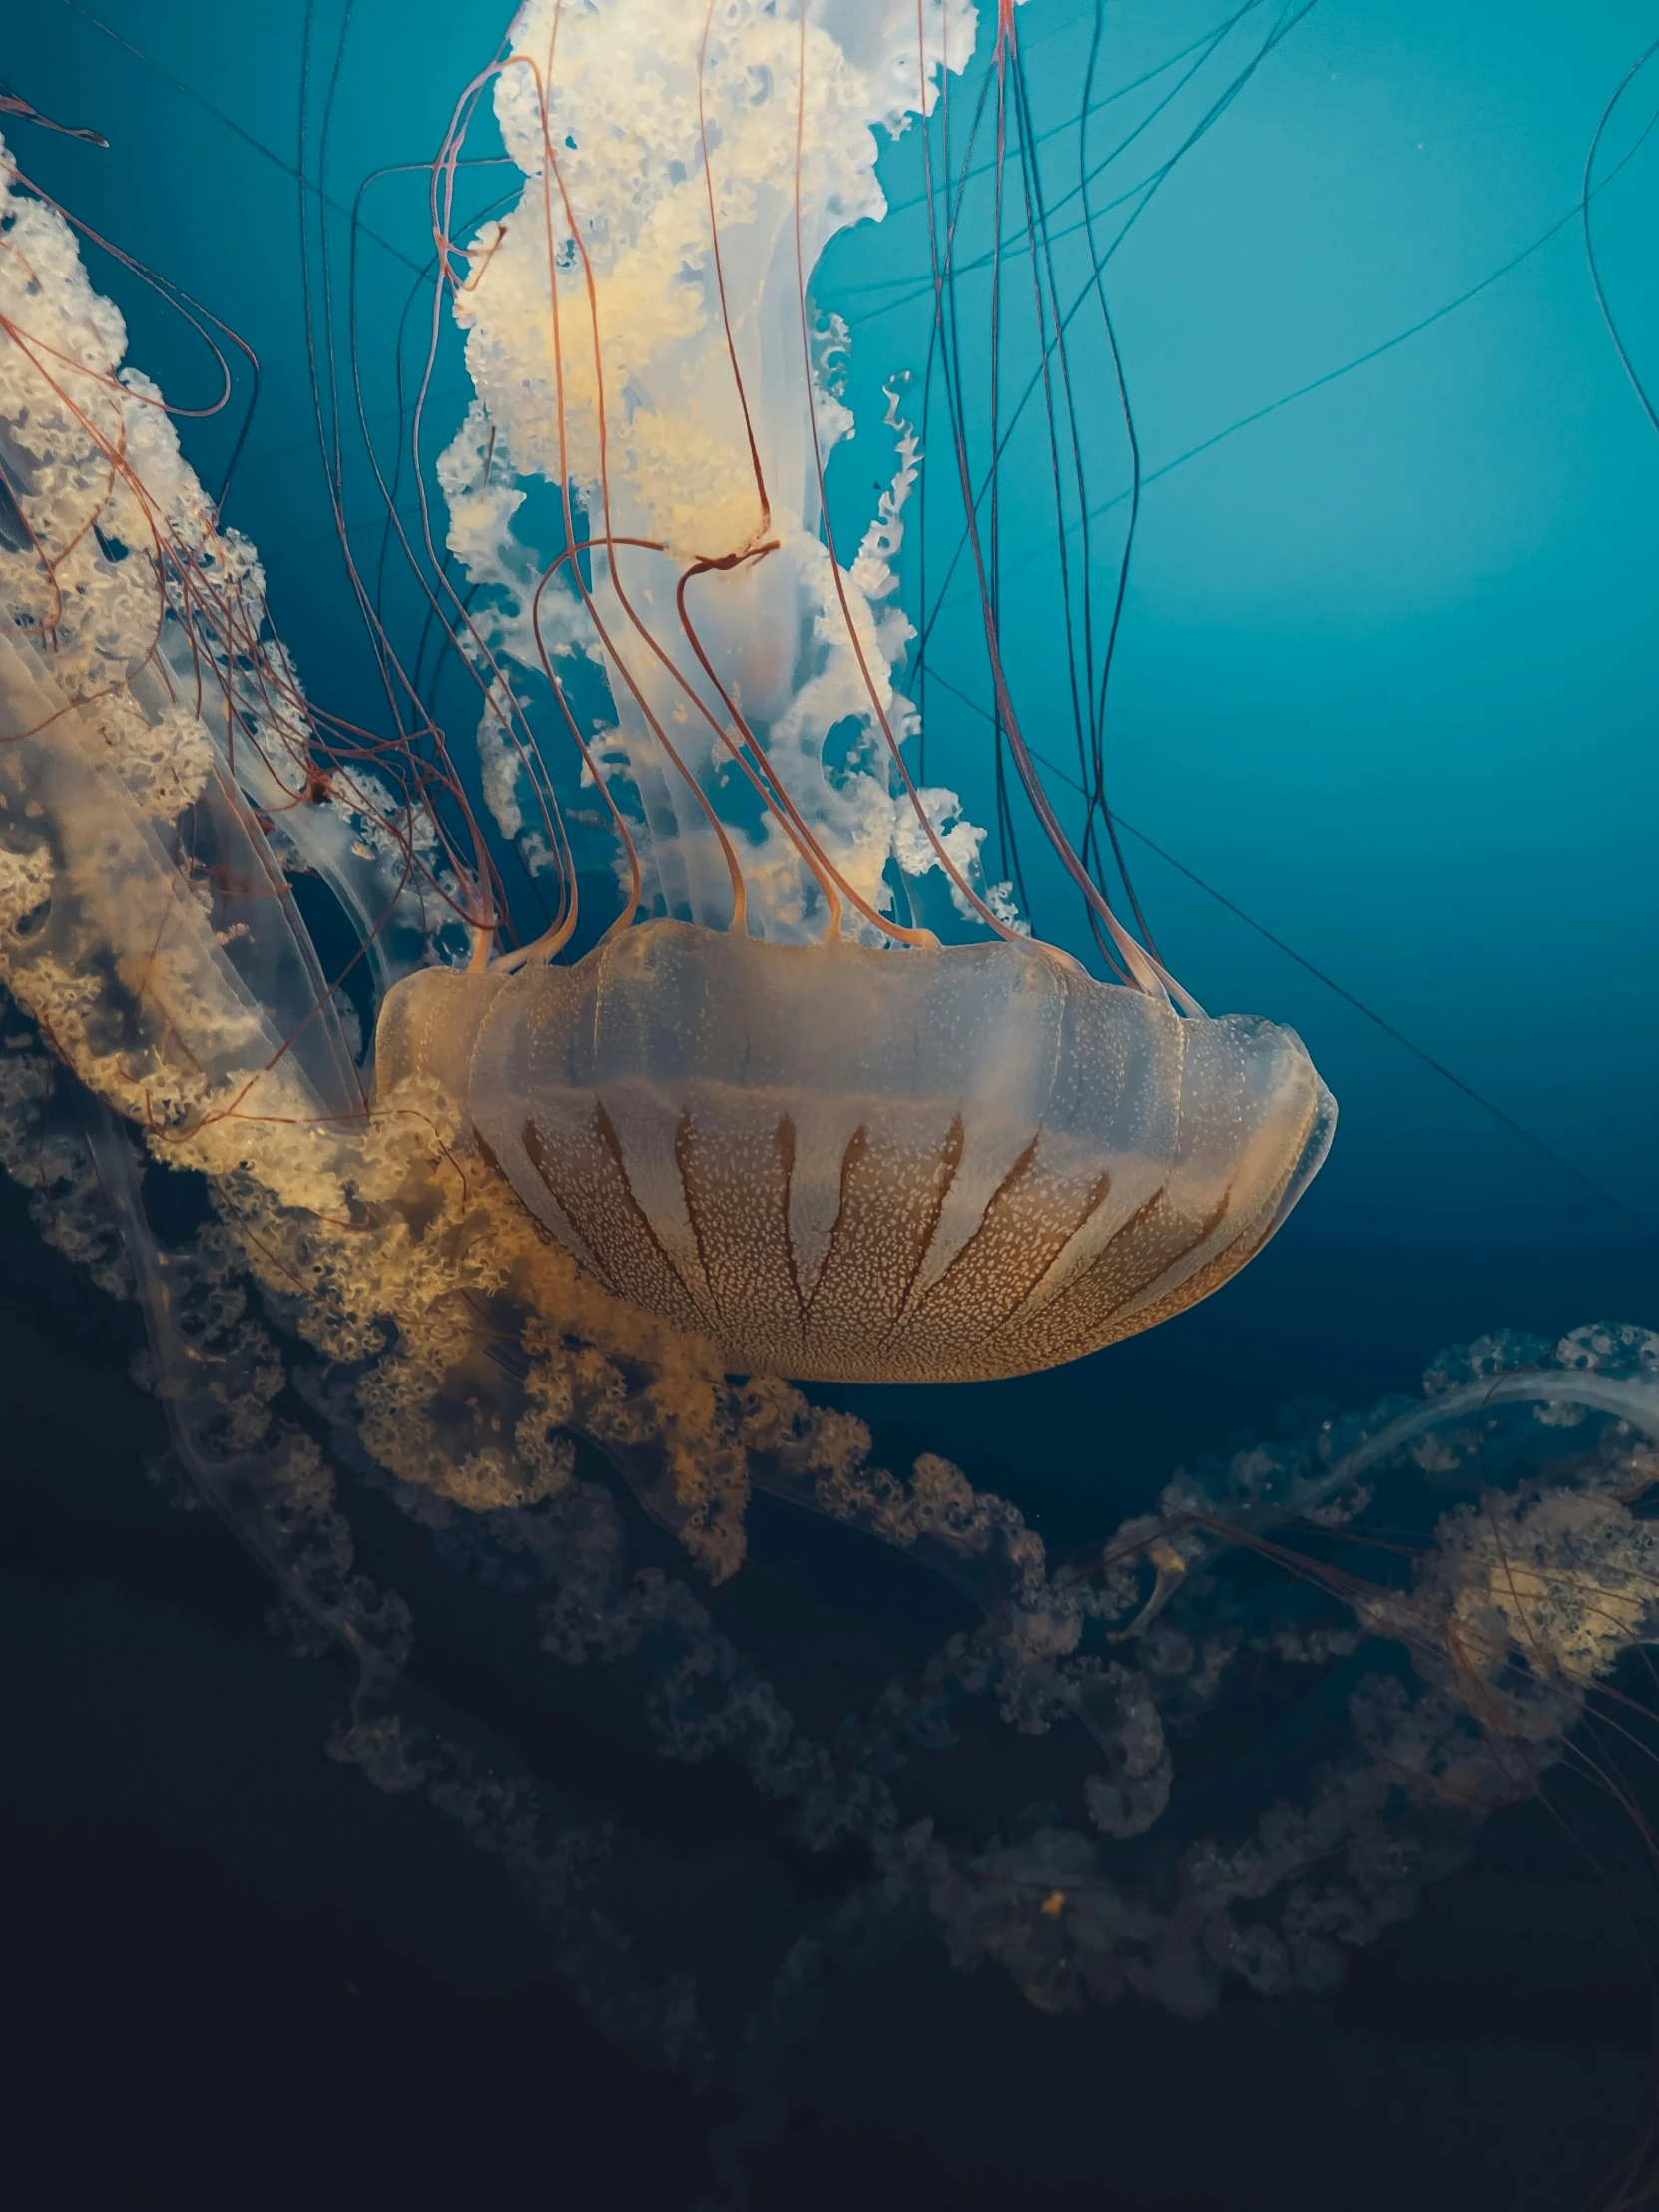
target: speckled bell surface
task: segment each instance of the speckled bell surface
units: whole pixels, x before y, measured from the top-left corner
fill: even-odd
[[[1041,946],[996,943],[907,951],[774,945],[669,920],[624,931],[571,967],[528,965],[489,988],[468,1052],[462,979],[410,978],[433,1002],[387,1010],[406,1065],[410,1025],[425,1026],[416,1061],[466,1054],[463,1086],[476,1135],[532,1212],[613,1293],[718,1342],[733,1370],[851,1382],[953,1382],[1013,1375],[1056,1365],[1148,1327],[1208,1295],[1259,1251],[1315,1173],[1329,1145],[1336,1108],[1295,1033],[1251,1017],[1184,1018],[1145,993],[1100,983]]]

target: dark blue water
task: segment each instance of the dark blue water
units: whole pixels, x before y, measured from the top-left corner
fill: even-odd
[[[972,1389],[849,1393],[892,1455],[933,1447],[1078,1534],[1133,1509],[1181,1457],[1311,1396],[1345,1407],[1410,1386],[1436,1349],[1501,1324],[1552,1336],[1587,1318],[1659,1315],[1655,1168],[1659,450],[1592,287],[1580,207],[1586,156],[1607,103],[1659,27],[1642,8],[1320,0],[1172,166],[1112,261],[1112,295],[1147,479],[1114,682],[1114,803],[1163,956],[1212,1010],[1255,1009],[1297,1026],[1342,1105],[1335,1153],[1286,1233],[1224,1294],[1159,1331],[1054,1375]],[[4,1792],[43,2052],[40,2093],[133,2143],[133,2170],[177,2173],[176,2195],[245,2202],[303,2184],[326,2203],[391,2176],[419,2202],[458,2185],[630,2205],[691,2202],[708,2115],[598,2042],[558,1994],[502,1884],[417,1808],[377,1797],[318,1753],[329,1686],[268,1645],[257,1575],[212,1531],[170,1515],[136,1468],[160,1416],[126,1382],[123,1327],[33,1246],[14,1206],[7,1235],[7,1667],[18,1689]],[[854,1990],[816,2041],[791,2130],[758,2170],[757,2203],[1174,2206],[1574,2206],[1639,2126],[1654,2074],[1638,1951],[1606,1891],[1535,1808],[1494,1824],[1480,1861],[1357,1966],[1338,1998],[1237,2003],[1195,2028],[1139,2008],[1047,2021],[988,1971],[963,1982],[929,1948]],[[395,434],[396,327],[430,245],[423,174],[382,176],[348,216],[371,171],[425,161],[504,25],[489,6],[359,0],[342,50],[340,6],[14,0],[0,58],[11,91],[107,149],[6,119],[12,154],[44,189],[239,333],[261,368],[225,511],[262,549],[276,622],[317,700],[368,721],[376,706],[323,492],[305,347],[301,205],[354,285],[365,407]],[[576,1741],[517,1678],[507,1630],[444,1585],[388,1525],[385,1579],[417,1585],[449,1688],[637,1818],[642,1945],[668,1963],[723,1931],[699,1974],[737,2009],[777,1934],[833,1879],[778,1842],[735,1779],[674,1796],[618,1728]],[[750,1624],[763,1641],[803,1603],[799,1675],[901,1665],[949,1628],[935,1591],[763,1525]],[[1659,384],[1659,139],[1652,68],[1619,104],[1599,155],[1590,224],[1606,299],[1637,375]],[[888,157],[889,224],[833,246],[816,293],[852,328],[855,399],[921,357],[929,312],[913,139]],[[1053,758],[1070,743],[1040,471],[1008,471],[1003,616],[1028,731]],[[213,358],[151,293],[94,250],[92,274],[130,315],[131,355],[183,406],[215,397]],[[1021,20],[1040,114],[1073,130],[1091,8],[1033,0]],[[1191,5],[1108,9],[1103,85],[1126,85],[1220,20]],[[990,757],[971,707],[934,688],[927,771],[991,817]],[[1117,404],[1096,358],[1086,439],[1104,500],[1126,483]],[[239,357],[233,405],[182,433],[205,482],[230,464],[253,385]],[[837,457],[830,496],[856,527],[886,462],[853,446]],[[972,608],[946,594],[934,662],[973,691]],[[1083,948],[1056,876],[1031,859],[1032,908],[1044,933]],[[1141,179],[1205,116],[1205,78],[1150,143]],[[439,351],[434,446],[466,403],[454,349]],[[352,525],[376,525],[374,488],[358,465]],[[338,56],[325,174],[316,118]]]

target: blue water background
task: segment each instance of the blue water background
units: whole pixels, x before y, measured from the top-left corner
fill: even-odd
[[[1434,326],[1214,444],[1148,486],[1114,691],[1115,801],[1126,821],[1629,1207],[1632,1222],[1500,1124],[1173,867],[1129,844],[1164,955],[1205,1003],[1295,1023],[1343,1105],[1334,1156],[1281,1238],[1219,1297],[1156,1332],[1051,1376],[981,1388],[854,1393],[890,1456],[930,1445],[1079,1535],[1145,1504],[1173,1462],[1311,1393],[1346,1407],[1409,1386],[1436,1348],[1501,1323],[1549,1334],[1600,1313],[1658,1322],[1653,829],[1659,653],[1659,450],[1600,322],[1575,215],[1585,152],[1607,99],[1658,27],[1641,7],[1319,0],[1170,175],[1112,263],[1111,289],[1149,472],[1415,325],[1555,235]],[[28,1952],[29,2100],[53,2159],[167,2174],[178,2203],[382,2197],[398,2176],[411,2203],[477,2190],[665,2208],[686,2202],[710,2111],[604,2046],[565,2004],[495,1869],[413,1800],[387,1798],[319,1755],[331,1686],[265,1635],[266,1582],[212,1524],[171,1515],[135,1464],[162,1424],[124,1376],[133,1323],[24,1242],[15,1203],[0,1281],[10,1455],[0,1547],[9,1718],[4,1861]],[[1161,2212],[1505,2205],[1565,2212],[1642,2126],[1652,2089],[1651,2019],[1628,1924],[1549,1813],[1534,1805],[1490,1824],[1478,1864],[1368,1952],[1337,1999],[1233,2000],[1195,2028],[1140,2004],[1047,2020],[994,1969],[961,1979],[931,1943],[860,1986],[813,2046],[818,2120],[761,2179],[756,2211],[861,2202]],[[319,702],[383,727],[327,510],[304,354],[297,160],[303,1],[12,0],[0,39],[5,86],[109,150],[4,121],[25,170],[105,236],[191,292],[258,352],[261,393],[226,511],[262,548],[276,622]],[[433,1567],[422,1533],[359,1493],[350,1506],[373,1571],[414,1598],[423,1678],[497,1725],[550,1775],[619,1808],[641,1956],[694,1964],[716,2015],[812,1903],[830,1908],[864,1866],[788,1854],[741,1775],[660,1762],[588,1674],[589,1736],[565,1725],[566,1673],[534,1661],[527,1618]],[[379,164],[424,164],[503,25],[493,7],[358,0],[336,87],[328,184],[340,276],[355,188]],[[887,1553],[774,1508],[725,1617],[788,1628],[827,1677],[887,1663],[872,1620],[925,1650],[956,1622],[944,1590]],[[890,370],[918,364],[928,313],[914,133],[885,159],[895,215],[834,248],[817,291],[850,321],[860,436],[832,464],[836,529],[855,535],[891,462],[869,403]],[[1059,760],[1069,742],[1042,473],[1025,450],[1004,478],[1004,628],[1032,742]],[[392,341],[430,238],[419,171],[370,187],[358,263],[365,402],[382,439],[395,427]],[[1659,377],[1659,133],[1594,203],[1608,294],[1637,364]],[[92,251],[93,276],[129,315],[133,355],[180,406],[215,396],[212,358],[126,271]],[[1020,19],[1042,114],[1075,112],[1086,42],[1071,0],[1033,0]],[[1108,8],[1107,84],[1160,62],[1213,21],[1188,0]],[[930,692],[927,771],[990,816],[982,724]],[[1103,497],[1123,489],[1122,447],[1096,344],[1085,442]],[[941,618],[939,671],[983,696],[970,603]],[[312,17],[311,175],[341,6],[321,0]],[[247,377],[233,408],[182,433],[210,485],[228,461]],[[1659,91],[1641,78],[1608,133],[1604,170],[1636,142]],[[465,404],[452,343],[434,379],[434,448]],[[371,544],[378,500],[351,442],[347,514]],[[1038,921],[1077,947],[1076,916],[1033,866]],[[939,1786],[1016,1803],[959,1759]],[[500,187],[481,172],[460,193],[463,218]],[[1237,33],[1236,60],[1277,16],[1258,8]]]

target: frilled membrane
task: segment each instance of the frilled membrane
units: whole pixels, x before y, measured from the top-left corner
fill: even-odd
[[[382,1083],[424,1071],[466,1101],[474,1135],[536,1218],[615,1295],[719,1344],[733,1370],[836,1381],[951,1382],[1014,1375],[1053,1366],[1148,1327],[1210,1294],[1261,1248],[1316,1171],[1329,1145],[1336,1107],[1295,1033],[1255,1018],[1185,1019],[1141,992],[1102,984],[1046,948],[1009,942],[885,953],[845,943],[783,947],[664,920],[626,931],[571,967],[529,966],[507,976],[422,972],[398,986],[382,1015],[378,1060]]]

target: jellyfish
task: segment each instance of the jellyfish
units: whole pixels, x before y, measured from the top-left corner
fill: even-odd
[[[927,122],[972,53],[973,11],[955,4],[667,7],[529,0],[432,166],[440,298],[464,334],[474,401],[434,470],[449,521],[431,596],[476,689],[476,763],[460,768],[393,638],[376,632],[391,734],[348,727],[308,697],[269,618],[257,551],[223,522],[80,259],[73,224],[7,164],[0,260],[0,976],[25,1025],[6,1061],[7,1170],[41,1195],[47,1233],[140,1306],[180,1483],[265,1563],[295,1649],[344,1648],[357,1682],[331,1747],[385,1788],[419,1789],[509,1867],[602,2022],[701,2064],[683,1991],[643,1989],[579,1876],[599,1834],[457,1716],[409,1688],[410,1611],[359,1568],[343,1490],[376,1485],[460,1560],[541,1591],[542,1648],[569,1665],[649,1654],[652,1727],[672,1757],[735,1756],[811,1845],[855,1840],[873,1871],[828,1932],[788,1954],[750,2050],[810,2009],[813,1978],[920,1921],[965,1964],[994,1957],[1045,2010],[1136,1990],[1189,2015],[1212,2007],[1228,1972],[1263,1990],[1325,1986],[1492,1810],[1532,1788],[1622,1654],[1650,1636],[1653,1340],[1637,1330],[1587,1331],[1557,1347],[1476,1347],[1431,1394],[1186,1475],[1083,1556],[1054,1561],[1021,1512],[933,1453],[893,1475],[861,1422],[808,1398],[801,1381],[965,1382],[1055,1366],[1178,1313],[1237,1273],[1286,1219],[1326,1156],[1335,1110],[1299,1038],[1256,1018],[1209,1018],[1130,923],[1045,791],[1002,657],[991,541],[961,420],[949,435],[999,734],[1112,981],[1036,937],[954,795],[919,780],[896,564],[922,453],[892,385],[893,479],[850,561],[836,545],[825,470],[851,425],[809,279],[835,232],[881,216],[874,133]],[[716,1587],[740,1568],[752,1485],[889,1544],[952,1585],[976,1620],[831,1745],[808,1737],[688,1581],[626,1569],[622,1521],[594,1469],[607,1468]],[[1175,1731],[1202,1718],[1261,1639],[1289,1663],[1326,1666],[1389,1638],[1421,1665],[1353,1686],[1355,1752],[1242,1848],[1188,1839],[1173,1874],[1121,1858],[1167,1811]],[[1507,1504],[1435,1523],[1408,1589],[1315,1575],[1333,1618],[1260,1620],[1226,1563],[1366,1511],[1376,1469],[1484,1469],[1504,1407],[1528,1422]],[[904,1808],[891,1780],[980,1699],[1018,1731],[1085,1743],[1081,1809],[962,1844]],[[449,228],[466,123],[487,95],[521,183],[506,214],[459,242]],[[165,1169],[198,1179],[207,1219],[177,1246],[156,1233],[144,1184]],[[606,838],[618,907],[587,950],[578,843]],[[507,847],[553,890],[545,929],[518,930],[504,888]],[[297,887],[322,884],[354,940],[346,973],[321,955]],[[1000,6],[983,82],[1012,100],[1020,19]],[[952,314],[949,220],[937,229],[939,316]],[[367,979],[373,1043],[353,1049],[351,991]],[[557,544],[529,538],[535,486],[552,497]],[[1558,1427],[1575,1433],[1565,1469],[1538,1465]],[[1339,1846],[1346,1878],[1308,1887]]]
[[[1020,926],[1006,893],[975,884],[969,825],[941,830],[904,760],[915,717],[893,679],[910,627],[888,601],[916,459],[901,421],[899,473],[851,562],[842,565],[823,494],[830,449],[852,425],[816,355],[807,284],[835,231],[881,215],[871,130],[932,106],[938,76],[968,59],[967,15],[957,10],[797,13],[544,6],[522,12],[496,94],[504,140],[526,181],[516,207],[473,244],[455,304],[478,397],[439,469],[455,515],[449,543],[473,585],[506,578],[514,612],[491,641],[503,665],[562,684],[554,656],[580,640],[602,660],[616,717],[600,765],[627,866],[625,909],[584,960],[554,964],[578,924],[572,899],[537,945],[465,973],[429,968],[398,983],[379,1017],[380,1093],[424,1070],[464,1099],[473,1137],[536,1218],[619,1298],[713,1341],[731,1369],[841,1381],[967,1381],[1051,1366],[1158,1322],[1220,1286],[1272,1235],[1325,1157],[1335,1111],[1298,1038],[1255,1019],[1207,1020],[1120,923],[1040,795],[1037,816],[1121,960],[1123,981],[1103,984]],[[508,494],[476,481],[483,454],[494,478],[542,479],[559,491],[567,544],[526,595]],[[948,945],[898,911],[906,869],[943,872],[978,941]],[[993,671],[1009,735],[1026,758],[987,616]],[[1016,30],[1005,8],[996,28],[999,69]],[[516,808],[522,774],[509,759],[499,785]]]

